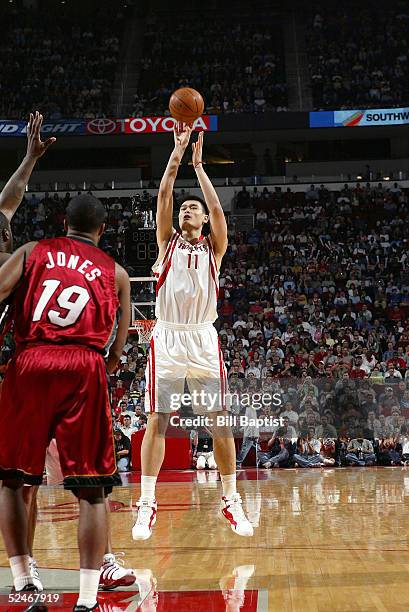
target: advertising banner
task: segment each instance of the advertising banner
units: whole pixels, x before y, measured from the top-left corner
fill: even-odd
[[[139,117],[135,118],[113,119],[94,119],[87,122],[86,128],[88,133],[97,134],[130,134],[163,133],[172,131],[176,120],[171,117]],[[199,117],[193,124],[193,129],[197,131],[217,131],[218,127],[217,116],[212,115]]]
[[[41,132],[42,134],[57,135],[62,134],[67,135],[72,134],[76,135],[85,133],[85,122],[82,120],[58,120],[56,121],[45,121],[42,126]],[[27,125],[27,121],[11,120],[0,120],[0,136],[11,136],[13,137],[26,135]]]
[[[107,118],[100,118],[89,120],[84,120],[80,119],[76,120],[63,119],[54,121],[45,121],[42,126],[41,133],[53,135],[87,135],[132,134],[162,133],[171,132],[176,121],[171,117],[141,117],[139,118],[119,118],[115,119]],[[18,120],[0,120],[0,137],[4,136],[17,137],[26,135],[27,122]],[[195,131],[218,131],[218,117],[215,115],[209,115],[198,118],[193,125]]]
[[[310,112],[310,128],[336,127],[362,127],[409,124],[409,108],[390,108],[388,109],[347,110]]]

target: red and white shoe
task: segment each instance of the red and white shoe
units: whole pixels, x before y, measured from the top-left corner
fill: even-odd
[[[136,505],[137,509],[137,518],[132,529],[132,536],[134,540],[145,540],[150,538],[152,534],[152,528],[156,522],[157,510],[157,504],[155,500],[152,501],[148,500],[139,500]]]
[[[125,587],[130,586],[136,582],[136,576],[134,570],[125,568],[123,567],[124,562],[120,557],[124,555],[123,551],[122,553],[110,554],[105,555],[103,564],[101,567],[99,586],[102,590],[112,590],[118,587]]]
[[[231,498],[222,497],[221,506],[221,512],[224,517],[229,523],[234,533],[241,536],[249,537],[253,535],[254,533],[253,527],[245,515],[242,505],[241,495],[237,493],[230,497]]]

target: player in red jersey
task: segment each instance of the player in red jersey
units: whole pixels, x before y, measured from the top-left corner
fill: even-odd
[[[80,594],[76,610],[97,608],[96,598],[105,543],[99,534],[107,529],[103,485],[120,484],[116,469],[111,419],[106,380],[106,367],[103,354],[116,323],[118,307],[121,312],[116,337],[109,349],[107,368],[110,373],[115,369],[126,340],[130,316],[130,292],[129,279],[125,271],[96,247],[104,229],[105,210],[100,202],[91,196],[78,196],[71,201],[67,210],[67,237],[30,243],[20,248],[0,269],[0,302],[14,292],[16,354],[11,361],[4,380],[0,404],[0,478],[4,479],[0,494],[0,525],[8,554],[16,590],[34,590],[30,574],[27,540],[27,516],[24,508],[22,489],[24,481],[39,484],[42,479],[46,449],[52,436],[57,439],[65,486],[74,490],[80,501],[79,543],[80,553]]]

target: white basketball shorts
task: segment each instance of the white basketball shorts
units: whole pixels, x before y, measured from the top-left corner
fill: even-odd
[[[189,403],[196,414],[205,414],[209,411],[221,411],[229,408],[226,370],[221,352],[217,331],[211,322],[199,324],[175,324],[161,321],[157,321],[153,330],[146,373],[145,412],[156,412],[171,413],[183,407],[189,407]],[[189,391],[185,393],[185,380]]]

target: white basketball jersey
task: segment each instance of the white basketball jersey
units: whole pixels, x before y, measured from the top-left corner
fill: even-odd
[[[218,272],[214,253],[209,238],[201,236],[200,240],[195,244],[191,244],[183,238],[179,232],[174,231],[163,259],[153,270],[157,278],[156,293],[156,306],[155,315],[158,320],[179,324],[198,324],[206,322],[214,322],[217,318],[217,304],[219,289]]]

